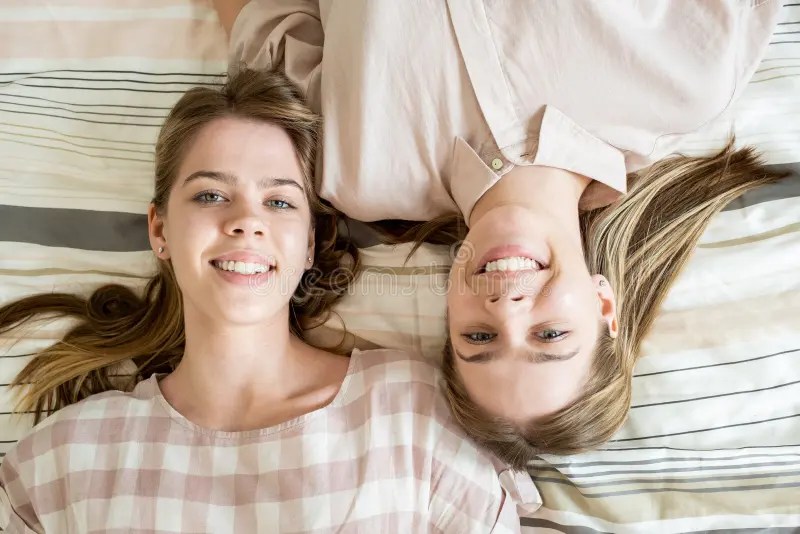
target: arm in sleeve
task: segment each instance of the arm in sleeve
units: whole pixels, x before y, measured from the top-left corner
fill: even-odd
[[[24,534],[42,534],[44,530],[38,519],[27,489],[19,475],[12,450],[4,459],[0,469],[0,532]]]
[[[232,26],[229,45],[229,63],[233,69],[243,63],[252,68],[267,69],[280,69],[305,92],[313,110],[320,112],[317,100],[324,39],[324,35],[318,0],[253,0],[242,8]]]
[[[433,432],[430,472],[429,518],[432,532],[443,533],[481,533],[492,532],[498,534],[515,533],[520,532],[520,522],[516,503],[506,490],[498,471],[499,462],[492,456],[478,448],[474,442],[465,436],[454,420],[441,396],[435,402],[432,415],[435,428]]]

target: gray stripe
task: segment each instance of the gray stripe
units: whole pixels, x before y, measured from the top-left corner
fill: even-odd
[[[800,454],[794,453],[788,453],[766,454],[747,454],[734,456],[720,457],[684,457],[686,458],[674,457],[662,458],[645,460],[625,461],[599,461],[567,463],[554,463],[543,460],[548,466],[538,467],[537,463],[530,466],[542,470],[548,470],[559,471],[564,468],[577,468],[616,465],[645,465],[661,463],[689,461],[708,461],[737,460],[749,458],[754,458],[766,456],[778,457],[783,456],[796,457],[800,458]]]
[[[585,526],[565,525],[548,520],[539,518],[526,518],[524,517],[520,519],[521,526],[526,527],[549,529],[568,534],[611,534],[611,533]],[[722,529],[695,531],[687,531],[683,534],[791,534],[800,532],[800,528],[796,527],[766,527],[762,528],[752,528]]]
[[[708,482],[715,482],[739,480],[748,480],[766,478],[777,479],[798,476],[800,475],[800,470],[789,471],[770,473],[762,473],[735,475],[728,475],[712,476],[692,478],[659,478],[649,479],[645,478],[623,479],[596,482],[582,483],[573,482],[569,477],[565,479],[548,477],[531,477],[536,482],[548,482],[572,486],[580,489],[604,486],[612,486],[633,484],[642,485],[648,485],[668,483],[689,484]]]
[[[698,452],[697,448],[695,449],[665,446],[660,446],[625,447],[615,447],[598,449],[599,451],[608,452],[615,452],[637,450],[635,451],[648,450],[666,450],[679,451]],[[732,451],[750,449],[763,449],[786,448],[796,448],[800,447],[800,443],[797,444],[765,445],[750,445],[738,447],[718,447],[712,450],[715,451]]]
[[[0,241],[25,242],[48,246],[115,252],[145,251],[150,249],[146,215],[128,213],[54,208],[41,208],[0,205]]]
[[[790,176],[776,183],[767,185],[747,192],[731,202],[722,211],[730,211],[740,209],[762,203],[780,199],[800,197],[800,163],[788,163],[790,164],[770,165],[766,166],[769,170],[773,171],[790,173]]]
[[[750,491],[800,487],[800,481],[776,484],[771,484],[731,486],[707,488],[682,488],[678,487],[658,488],[650,488],[638,490],[628,490],[594,493],[587,493],[581,492],[582,497],[587,498],[600,498],[640,494],[659,493],[718,493],[744,491]]]
[[[586,478],[603,476],[622,475],[630,474],[637,475],[664,473],[676,473],[697,472],[717,470],[747,469],[758,467],[797,466],[798,464],[797,460],[781,462],[751,463],[739,465],[706,466],[684,467],[679,467],[651,470],[622,470],[580,474],[574,474],[564,475],[573,478]]]
[[[541,528],[545,528],[554,530],[568,534],[613,534],[605,531],[596,530],[590,527],[569,525],[564,525],[547,520],[538,518],[530,518],[524,517],[520,519],[521,526],[526,527]]]

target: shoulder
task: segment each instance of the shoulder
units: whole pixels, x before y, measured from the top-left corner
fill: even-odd
[[[155,378],[138,383],[132,392],[109,391],[93,395],[81,401],[63,408],[48,417],[38,424],[24,437],[17,442],[5,459],[21,464],[35,460],[42,455],[76,443],[92,444],[98,442],[103,435],[125,427],[125,422],[140,417],[149,417],[152,413],[154,399],[150,389],[156,387]]]

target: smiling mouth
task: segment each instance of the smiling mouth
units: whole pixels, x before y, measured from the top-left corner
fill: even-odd
[[[213,267],[221,271],[235,273],[245,275],[252,275],[261,274],[274,271],[276,267],[275,265],[253,262],[247,262],[228,260],[212,260],[210,263]]]
[[[546,268],[534,258],[518,256],[512,256],[487,262],[476,271],[476,274],[484,274],[497,272],[501,273],[527,271],[539,271]]]

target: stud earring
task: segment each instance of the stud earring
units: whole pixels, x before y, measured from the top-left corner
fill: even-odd
[[[313,258],[309,256],[307,259],[309,262],[313,262]]]
[[[158,252],[159,254],[163,253],[164,249],[163,245],[158,248]]]
[[[605,281],[601,280],[599,283],[600,286],[604,286],[606,285]]]

